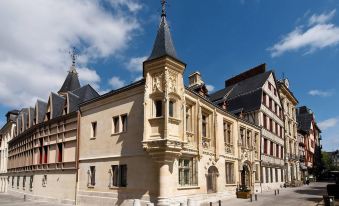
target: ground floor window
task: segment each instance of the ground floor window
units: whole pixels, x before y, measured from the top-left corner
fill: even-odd
[[[270,182],[269,181],[269,168],[266,167],[265,169],[267,169],[265,171],[266,175],[265,173],[266,178],[264,179],[266,179],[266,183]]]
[[[275,172],[276,182],[279,182],[278,177],[278,169],[276,167]]]
[[[179,159],[179,172],[178,170],[179,176],[179,182],[180,186],[188,186],[197,185],[197,169],[196,160],[193,158],[182,158],[184,159]]]
[[[30,190],[34,189],[33,188],[33,174],[30,178]]]
[[[20,181],[20,177],[18,175],[17,177],[17,188],[19,188]]]
[[[234,172],[234,163],[232,162],[227,162],[225,163],[226,177],[226,184],[233,184],[235,183]]]
[[[281,182],[285,181],[284,180],[284,174],[282,173],[284,173],[282,169],[281,170]]]
[[[273,168],[270,168],[270,182],[273,182]]]
[[[127,165],[112,165],[112,186],[119,187],[126,187],[127,185]]]
[[[255,167],[256,171],[255,169],[255,181],[259,181],[259,168],[260,168],[258,164],[256,164]]]
[[[88,171],[88,186],[93,187],[95,184],[95,173],[96,171],[95,166],[90,166],[89,170]]]

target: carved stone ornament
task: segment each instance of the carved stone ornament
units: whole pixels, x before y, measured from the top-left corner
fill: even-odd
[[[177,90],[177,73],[172,71],[169,72],[168,81],[168,86],[169,92],[174,92],[174,94]]]
[[[153,92],[160,91],[158,92],[163,92],[164,77],[163,73],[157,73],[153,75]]]

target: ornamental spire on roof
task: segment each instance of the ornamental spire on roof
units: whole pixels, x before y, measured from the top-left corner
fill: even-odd
[[[174,58],[177,58],[176,51],[174,47],[174,46],[169,28],[166,17],[166,4],[167,4],[166,0],[162,0],[161,2],[162,6],[161,21],[158,30],[157,34],[153,47],[152,52],[148,60],[156,59],[157,58],[168,55]]]
[[[68,70],[68,74],[61,88],[58,92],[59,94],[63,94],[80,88],[81,87],[80,83],[76,69],[76,59],[78,56],[74,47],[70,54],[72,60],[72,64],[69,71]]]

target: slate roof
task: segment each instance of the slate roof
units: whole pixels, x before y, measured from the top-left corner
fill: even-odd
[[[172,39],[169,27],[166,18],[166,16],[162,16],[161,19],[157,34],[153,47],[151,54],[148,60],[152,60],[167,55],[177,59],[177,56],[175,48]]]
[[[216,92],[210,95],[210,100],[216,104],[219,104],[225,101],[227,102],[227,111],[236,111],[240,109],[244,112],[252,111],[260,109],[261,105],[262,88],[265,83],[269,77],[273,72],[271,71],[267,71],[245,79],[238,82]]]
[[[309,114],[308,113],[304,114],[297,114],[298,129],[304,132],[308,133],[311,127],[311,124],[313,120],[313,114]]]
[[[47,103],[43,101],[39,100],[37,100],[35,107],[36,111],[36,115],[38,116],[35,117],[37,122],[35,123],[40,123],[44,121],[44,117],[47,110]]]
[[[78,89],[81,87],[80,84],[78,77],[78,73],[76,71],[74,67],[71,67],[70,71],[69,71],[67,76],[61,88],[58,92],[60,95],[60,93],[64,93]]]

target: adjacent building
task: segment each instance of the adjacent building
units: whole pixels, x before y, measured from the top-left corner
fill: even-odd
[[[285,166],[284,159],[284,121],[283,110],[279,93],[276,79],[273,71],[266,71],[266,65],[262,64],[225,81],[225,88],[218,91],[210,95],[210,99],[216,104],[230,112],[260,127],[261,129],[261,149],[261,182],[260,190],[267,190],[279,188],[284,184],[285,178],[284,170]]]
[[[305,179],[309,177],[310,174],[315,175],[315,171],[317,170],[317,160],[319,164],[320,155],[321,155],[319,151],[321,147],[320,142],[320,135],[321,131],[317,125],[314,114],[311,109],[305,106],[302,106],[297,109],[297,118],[299,135],[301,141],[304,140],[304,142],[300,142],[301,147],[304,152],[304,164],[307,169],[302,171],[305,173],[301,175],[305,177]],[[303,169],[303,166],[300,167]]]
[[[279,80],[277,84],[280,96],[283,109],[285,134],[284,135],[285,140],[284,144],[285,152],[286,185],[293,186],[297,186],[301,184],[301,178],[299,160],[299,149],[297,127],[296,108],[298,101],[289,87],[290,87],[288,79],[284,78],[286,79]]]
[[[4,193],[7,192],[8,181],[9,179],[7,175],[8,154],[8,143],[13,137],[15,133],[16,129],[16,119],[18,114],[18,110],[11,110],[13,111],[9,111],[6,115],[6,122],[4,126],[0,129],[0,193]]]
[[[98,94],[90,85],[80,86],[77,72],[73,63],[64,83],[58,93],[50,93],[47,103],[38,99],[34,107],[24,108],[19,111],[15,123],[14,136],[8,143],[8,163],[7,172],[8,192],[13,194],[20,195],[24,194],[30,199],[40,199],[68,203],[74,203],[76,195],[77,156],[78,132],[78,105],[83,102],[99,96]]]

